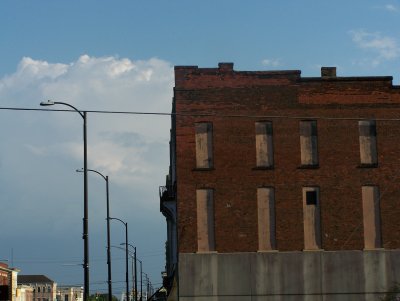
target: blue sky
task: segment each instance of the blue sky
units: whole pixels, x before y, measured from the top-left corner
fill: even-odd
[[[3,67],[6,73],[14,72],[16,65],[23,56],[55,62],[69,63],[84,53],[93,56],[114,56],[141,59],[156,57],[169,61],[173,64],[213,66],[220,61],[233,61],[238,69],[258,69],[269,67],[262,64],[263,60],[279,60],[281,69],[301,69],[305,75],[317,75],[319,65],[338,65],[340,74],[373,74],[389,72],[388,67],[393,66],[394,60],[383,60],[378,68],[370,69],[366,60],[372,60],[379,56],[380,48],[361,44],[372,39],[393,39],[396,45],[392,46],[398,49],[399,1],[368,1],[362,0],[342,1],[241,1],[237,0],[201,1],[121,1],[114,2],[106,1],[10,1],[6,0],[1,3],[1,54],[4,60]],[[363,32],[376,36],[365,36],[363,41],[353,42],[354,34]]]
[[[179,0],[115,1],[96,0],[72,1],[53,0],[21,1],[1,0],[0,5],[0,106],[38,108],[40,102],[49,98],[70,103],[81,109],[155,112],[170,112],[171,106],[174,65],[197,65],[201,67],[216,67],[219,62],[234,62],[236,70],[296,69],[302,71],[302,76],[320,76],[320,66],[336,66],[338,76],[392,75],[397,86],[400,80],[400,1],[341,0],[337,1],[308,0],[300,1]],[[77,114],[48,112],[17,112],[0,110],[0,189],[2,194],[0,259],[10,259],[25,274],[45,274],[60,284],[76,284],[82,281],[82,269],[75,265],[82,261],[82,177],[74,171],[82,166],[81,118]],[[160,283],[164,257],[165,223],[159,211],[158,186],[163,184],[168,170],[169,117],[131,116],[109,116],[90,114],[88,118],[89,152],[89,167],[110,175],[111,215],[128,221],[130,242],[138,247],[138,256],[144,260],[144,269],[151,277],[153,283]],[[89,178],[91,277],[93,291],[106,289],[105,243],[105,195],[104,180],[93,175]],[[123,290],[124,271],[123,252],[113,248],[113,278],[116,292]],[[115,222],[112,226],[112,244],[119,245],[124,239],[122,226]]]

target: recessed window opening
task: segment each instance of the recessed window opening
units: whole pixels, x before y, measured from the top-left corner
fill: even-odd
[[[273,143],[272,126],[272,122],[268,121],[264,121],[255,123],[256,139],[256,163],[257,167],[263,167],[265,168],[272,167],[274,163],[273,152]]]
[[[300,126],[300,138],[301,160],[301,166],[318,166],[318,160],[317,137],[317,125],[316,121],[307,120],[305,121],[300,121],[299,128]]]
[[[208,122],[201,123],[195,123],[195,132],[196,154],[196,168],[203,168],[205,169],[213,167],[213,157],[212,132],[213,130],[212,123]]]

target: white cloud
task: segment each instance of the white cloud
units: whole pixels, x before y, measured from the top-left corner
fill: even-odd
[[[172,104],[173,68],[170,63],[156,58],[134,61],[127,58],[109,57],[92,57],[88,55],[83,55],[76,60],[67,64],[59,63],[51,63],[26,57],[22,59],[15,73],[0,79],[0,106],[7,106],[40,108],[39,103],[44,100],[50,99],[69,103],[81,110],[99,110],[149,112],[170,112]],[[158,186],[163,184],[168,168],[168,147],[170,120],[168,116],[101,114],[88,113],[88,166],[112,177],[114,183],[122,185],[128,184],[128,189],[138,189],[156,191]],[[7,118],[3,110],[1,122],[5,128],[13,126],[13,135],[20,138],[16,141],[34,157],[52,156],[47,159],[49,165],[54,161],[67,163],[76,162],[76,166],[65,166],[72,171],[82,166],[82,123],[78,114],[60,113],[32,113],[26,118],[19,118],[16,126],[15,116]],[[49,109],[69,109],[63,106],[54,106]],[[4,151],[0,156],[12,156]],[[152,207],[157,199],[152,198]],[[150,158],[148,152],[154,154]]]
[[[32,78],[37,77],[35,78],[40,79],[48,77],[53,79],[58,77],[66,72],[69,66],[65,64],[50,64],[46,61],[34,60],[28,57],[24,57],[19,64],[16,76],[17,77],[21,78],[30,76]]]
[[[384,10],[385,9],[391,12],[398,12],[399,10],[400,9],[396,6],[392,4],[387,4],[384,6]]]
[[[262,62],[261,62],[263,66],[272,67],[277,67],[281,65],[281,63],[280,59],[266,59],[268,58],[264,59],[263,58]]]
[[[35,253],[35,245],[41,257],[52,256],[40,247],[47,244],[41,241],[44,232],[47,240],[55,241],[59,256],[67,258],[80,249],[82,228],[83,175],[74,171],[83,166],[82,119],[76,112],[41,112],[0,110],[0,178],[3,206],[1,220],[12,229],[4,237],[15,250],[23,250],[23,246],[18,247],[18,242],[22,241],[31,246],[30,254]],[[49,99],[67,102],[81,110],[102,110],[148,112],[171,112],[173,85],[173,67],[169,62],[158,59],[141,60],[113,57],[95,57],[84,55],[71,62],[63,63],[52,63],[31,58],[22,58],[14,73],[0,79],[0,106],[53,109],[69,109],[63,106],[39,107],[40,102]],[[148,236],[158,243],[161,249],[165,236],[165,221],[159,210],[158,186],[164,185],[169,163],[168,145],[170,124],[170,116],[106,114],[88,113],[87,125],[88,135],[88,167],[109,176],[110,208],[111,216],[120,218],[128,223],[130,239],[142,250],[152,249]],[[104,180],[91,172],[88,179],[89,194],[89,229],[91,249],[91,258],[102,258],[105,244],[106,191]],[[123,241],[121,225],[111,225],[113,242]],[[103,262],[91,261],[91,271],[92,275],[103,275]],[[162,267],[163,263],[161,257],[153,260],[158,267]],[[16,265],[29,274],[28,267]],[[61,269],[54,266],[55,275]],[[46,268],[43,273],[51,273]]]
[[[384,10],[389,12],[392,13],[396,13],[400,12],[400,8],[398,4],[389,3],[382,5],[376,5],[371,8],[379,10]]]
[[[396,39],[392,37],[385,36],[378,32],[369,32],[362,30],[353,30],[348,32],[352,37],[353,42],[360,48],[371,52],[376,54],[374,58],[368,60],[372,66],[377,66],[383,61],[397,59],[400,55],[400,48]],[[360,62],[364,60],[359,60]]]

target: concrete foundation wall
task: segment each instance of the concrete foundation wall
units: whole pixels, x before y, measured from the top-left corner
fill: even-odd
[[[309,301],[364,301],[380,300],[395,284],[400,282],[400,250],[376,250],[372,251],[338,251],[282,252],[236,253],[227,254],[215,253],[205,254],[179,253],[179,301],[201,301],[205,300],[218,301],[240,301],[296,301],[300,300]]]

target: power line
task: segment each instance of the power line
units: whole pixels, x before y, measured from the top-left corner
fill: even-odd
[[[370,120],[372,117],[339,117],[321,116],[317,116],[275,115],[259,115],[237,114],[228,114],[206,113],[199,113],[187,112],[176,113],[154,112],[126,111],[98,110],[80,110],[83,112],[99,114],[114,114],[137,115],[144,115],[167,116],[197,117],[208,117],[231,118],[240,118],[259,119],[263,118],[272,119],[301,119],[328,120]],[[57,109],[25,108],[7,107],[0,107],[0,110],[21,111],[62,112],[77,112],[73,110]],[[400,118],[372,118],[376,121],[400,121]]]
[[[279,115],[258,115],[236,114],[199,113],[186,112],[178,113],[152,112],[128,111],[98,110],[81,110],[84,112],[98,114],[114,114],[137,115],[171,116],[194,117],[207,117],[230,118],[269,119],[303,119],[326,120],[349,120],[347,121],[355,120],[359,121],[360,120],[370,119],[372,118],[361,117],[340,117],[318,116],[301,116]],[[61,109],[26,108],[8,107],[0,107],[0,110],[18,111],[61,112],[77,112],[73,110]],[[343,249],[345,246],[362,224],[361,220],[349,234],[342,246]],[[400,118],[373,118],[376,121],[400,121]],[[163,253],[157,254],[151,255],[145,255],[142,257],[152,257],[164,254]],[[37,261],[37,263],[53,263],[53,261],[47,261]],[[387,187],[380,195],[379,200],[386,193]],[[30,261],[17,261],[21,263],[27,263]],[[120,258],[115,259],[120,261]]]
[[[154,112],[146,112],[124,111],[120,111],[100,110],[79,110],[82,112],[92,113],[107,114],[117,114],[138,115],[153,115],[170,116],[171,114],[172,113]],[[0,107],[0,110],[22,111],[37,111],[64,112],[76,112],[77,111],[65,109],[53,109],[31,108],[27,108],[5,107]]]

